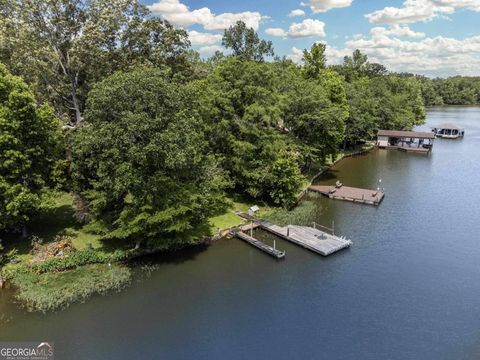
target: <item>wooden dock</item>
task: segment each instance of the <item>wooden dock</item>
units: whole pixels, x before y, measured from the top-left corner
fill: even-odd
[[[310,191],[320,193],[332,199],[347,201],[377,206],[381,203],[385,195],[382,191],[363,189],[344,186],[338,187],[338,188],[333,185],[327,186],[312,185],[307,189]]]
[[[314,228],[302,226],[298,226],[290,225],[286,227],[282,227],[265,222],[259,222],[261,228],[288,241],[319,254],[323,256],[327,256],[348,247],[353,243],[351,241],[337,236],[326,233]]]
[[[266,253],[278,259],[283,259],[285,256],[285,252],[274,248],[252,237],[241,231],[237,231],[235,235],[242,240],[257,248]],[[257,227],[260,226],[259,224]]]
[[[426,148],[401,146],[387,146],[386,149],[395,149],[400,151],[407,152],[416,153],[427,154],[431,152],[431,148]]]

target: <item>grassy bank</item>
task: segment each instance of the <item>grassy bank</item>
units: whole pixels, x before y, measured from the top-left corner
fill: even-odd
[[[60,272],[51,272],[40,274],[31,271],[25,268],[17,268],[17,271],[12,275],[10,280],[17,290],[15,297],[18,302],[30,311],[36,311],[45,312],[68,307],[72,303],[82,301],[95,294],[104,294],[110,291],[116,290],[120,290],[130,282],[131,275],[130,271],[127,267],[119,265],[95,264],[80,267],[73,270]]]

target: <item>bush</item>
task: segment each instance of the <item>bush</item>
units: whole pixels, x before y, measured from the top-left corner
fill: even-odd
[[[271,214],[266,217],[266,221],[267,220],[280,226],[295,225],[307,226],[311,226],[314,221],[318,218],[319,212],[317,203],[316,205],[314,200],[318,199],[319,195],[315,194],[309,194],[307,199],[301,202],[297,207],[290,211],[284,209],[280,209],[275,211]]]
[[[38,264],[32,265],[32,270],[37,273],[42,274],[42,273],[63,271],[76,268],[90,264],[102,264],[116,262],[124,260],[128,257],[126,251],[117,250],[112,254],[107,254],[91,249],[87,249],[85,250],[77,251],[67,256],[60,258],[52,258]]]

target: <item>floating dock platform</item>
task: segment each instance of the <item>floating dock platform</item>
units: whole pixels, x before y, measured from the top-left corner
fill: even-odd
[[[286,227],[282,227],[265,222],[260,222],[259,224],[262,229],[269,232],[290,242],[303,247],[307,249],[323,256],[327,256],[348,247],[353,243],[351,241],[334,235],[329,234],[314,228],[301,226],[290,225]]]
[[[333,186],[323,186],[313,185],[308,188],[309,191],[320,193],[332,199],[347,201],[377,206],[381,203],[385,195],[382,191],[362,189],[344,186],[339,187]]]
[[[243,232],[239,231],[235,235],[242,240],[257,248],[266,253],[278,259],[282,259],[285,258],[285,252],[274,248],[250,236]]]

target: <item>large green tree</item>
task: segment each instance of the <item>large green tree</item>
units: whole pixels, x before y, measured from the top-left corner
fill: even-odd
[[[12,72],[25,78],[28,83],[32,84],[39,100],[48,100],[53,103],[58,113],[68,119],[72,126],[78,126],[83,120],[84,106],[87,94],[93,84],[116,71],[126,69],[135,64],[143,63],[169,67],[173,74],[180,74],[188,68],[186,50],[189,44],[186,32],[172,27],[169,23],[149,16],[148,9],[136,0],[55,0],[40,1],[34,0],[0,0],[0,58]]]
[[[304,165],[308,168],[313,160],[323,161],[327,155],[334,155],[337,151],[344,138],[345,122],[349,113],[343,78],[330,69],[318,69],[313,72],[303,72],[307,77],[302,76],[297,70],[289,80],[291,87],[283,101],[283,118],[288,129],[304,146]]]
[[[266,56],[274,56],[273,42],[260,39],[258,35],[253,28],[248,28],[246,24],[242,21],[238,21],[235,25],[225,30],[223,37],[222,43],[227,49],[231,49],[234,55],[244,60],[263,61]]]
[[[156,242],[157,246],[169,247],[190,240],[188,235],[194,232],[196,240],[208,230],[208,218],[223,205],[224,197],[223,190],[226,184],[223,172],[217,165],[215,159],[209,156],[203,128],[198,115],[197,106],[190,90],[186,86],[172,83],[165,72],[150,68],[140,68],[128,73],[119,72],[96,85],[89,95],[84,126],[77,130],[73,146],[74,178],[77,190],[87,201],[93,226],[104,231],[108,238],[125,240],[139,243],[144,240]]]
[[[25,226],[29,219],[38,211],[47,188],[54,185],[56,166],[61,155],[59,123],[53,114],[53,110],[47,106],[37,107],[32,91],[28,87],[21,78],[11,75],[4,66],[0,64],[0,232],[5,231],[25,230]]]
[[[237,57],[231,57],[219,63],[215,70],[203,81],[191,85],[196,88],[201,104],[200,109],[206,126],[211,149],[222,161],[223,168],[227,170],[237,191],[246,193],[250,196],[286,206],[291,204],[301,185],[298,180],[298,172],[288,170],[282,174],[278,169],[296,164],[298,170],[299,157],[297,144],[281,129],[282,121],[280,104],[282,95],[279,75],[283,70],[274,64],[264,62],[246,61]],[[282,188],[277,192],[273,188],[277,186]],[[285,179],[291,176],[290,180]]]

